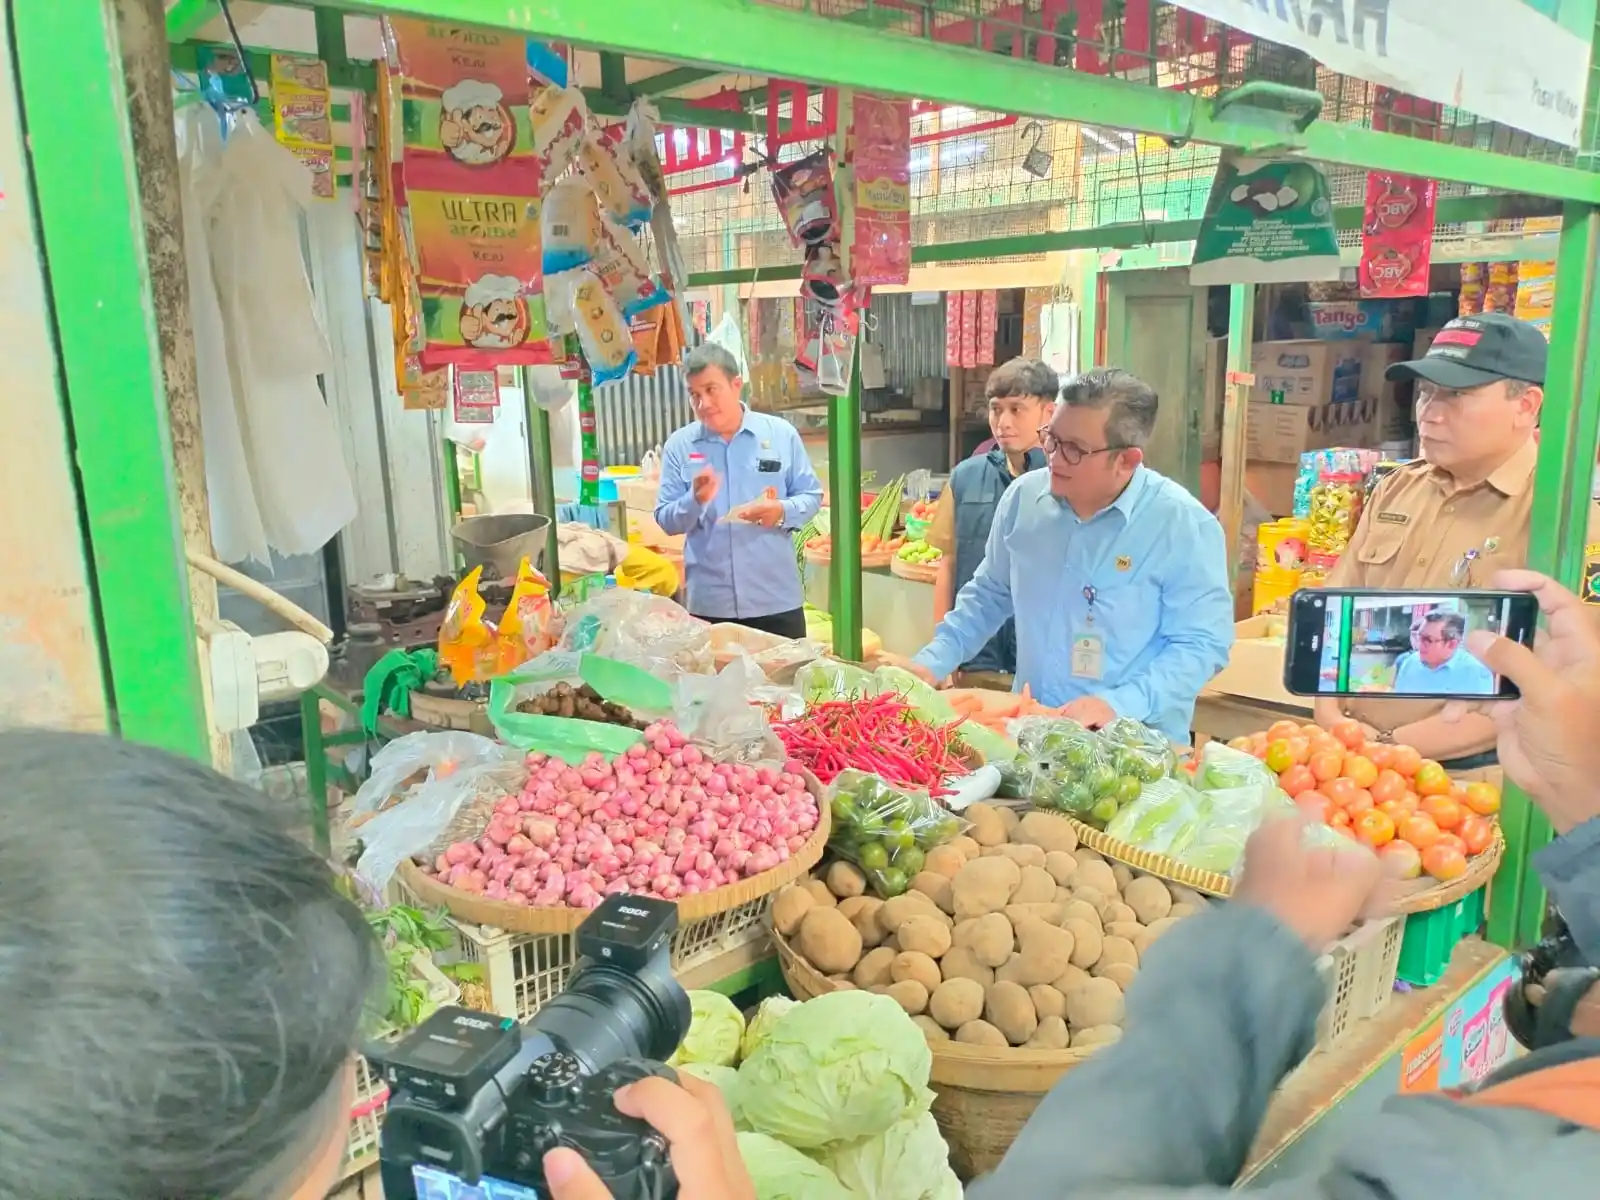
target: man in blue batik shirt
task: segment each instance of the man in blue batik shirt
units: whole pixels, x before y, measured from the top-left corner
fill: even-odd
[[[803,593],[791,536],[819,510],[823,492],[796,427],[780,418],[750,411],[741,401],[742,382],[736,359],[724,348],[708,343],[690,352],[682,367],[697,420],[673,433],[664,445],[655,521],[666,533],[686,535],[684,550],[688,607],[693,615],[712,622],[729,621],[792,639],[805,636]]]
[[[1435,610],[1425,616],[1414,642],[1415,649],[1400,655],[1397,661],[1393,692],[1400,694],[1435,695],[1492,695],[1496,689],[1495,678],[1489,668],[1466,651],[1463,645],[1466,629],[1464,617],[1459,613]]]
[[[1152,388],[1125,371],[1099,368],[1066,381],[1049,425],[1040,433],[1049,468],[1024,474],[1002,495],[981,566],[912,665],[927,679],[941,682],[988,640],[1007,618],[1015,618],[1017,649],[1016,687],[1028,685],[1036,699],[1095,729],[1123,716],[1139,720],[1179,743],[1189,743],[1195,697],[1226,663],[1233,638],[1233,599],[1229,589],[1225,541],[1219,522],[1185,489],[1143,465],[1143,452],[1156,423],[1158,400]]]

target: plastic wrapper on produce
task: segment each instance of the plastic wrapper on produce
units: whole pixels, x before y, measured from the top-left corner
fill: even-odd
[[[387,744],[372,756],[370,777],[360,787],[352,801],[352,810],[358,822],[364,816],[376,813],[392,799],[399,800],[403,785],[415,777],[423,777],[419,786],[433,781],[435,777],[445,778],[464,768],[484,763],[500,763],[510,756],[506,747],[492,739],[463,731],[438,731],[407,734]]]
[[[673,717],[679,729],[717,761],[734,762],[783,761],[786,750],[774,734],[761,706],[759,694],[770,685],[766,675],[748,658],[736,658],[717,674],[708,676],[684,675],[677,679]]]
[[[407,735],[386,747],[374,760],[376,780],[378,770],[400,772],[397,782],[427,768],[427,778],[409,790],[399,803],[376,814],[358,828],[364,849],[355,871],[367,886],[381,893],[401,861],[447,845],[459,831],[455,821],[468,808],[462,824],[481,826],[494,805],[520,789],[528,773],[520,750],[469,734],[448,732]],[[484,745],[471,760],[441,756],[450,740],[466,738]],[[397,747],[404,750],[388,762],[378,762]],[[412,739],[439,739],[434,748]]]
[[[1170,776],[1178,765],[1178,754],[1166,736],[1135,720],[1128,718],[1120,718],[1100,731],[1100,736],[1113,750],[1114,765],[1121,774],[1132,774],[1146,783]]]
[[[681,674],[704,674],[714,669],[709,625],[691,616],[682,606],[667,598],[623,589],[607,589],[577,607],[566,622],[561,649],[593,652],[636,665],[670,682]]]
[[[971,774],[946,780],[946,786],[950,794],[941,798],[943,802],[951,811],[959,813],[972,804],[989,800],[997,794],[1001,783],[1001,771],[996,765],[987,763]]]
[[[822,658],[798,668],[793,681],[807,703],[826,700],[860,698],[875,694],[876,690],[872,675],[866,670],[836,659]]]
[[[1211,740],[1202,750],[1195,776],[1196,786],[1203,791],[1234,788],[1256,784],[1276,787],[1277,777],[1263,762],[1252,755],[1232,748],[1223,743]]]
[[[1143,784],[1135,773],[1119,774],[1116,768],[1116,748],[1072,719],[1056,717],[1030,717],[1014,722],[1012,728],[1021,751],[1006,774],[1008,792],[1030,799],[1036,807],[1062,812],[1103,829],[1120,808],[1138,799]]]
[[[1183,781],[1168,778],[1145,784],[1138,799],[1119,810],[1106,826],[1105,832],[1111,837],[1153,853],[1177,856],[1187,850],[1197,836],[1209,810],[1210,803],[1206,796]]]
[[[895,787],[877,776],[854,770],[845,770],[835,780],[826,797],[834,820],[828,846],[834,854],[858,865],[877,894],[889,898],[904,893],[912,879],[923,869],[926,852],[959,836],[968,824],[923,792]]]
[[[639,741],[644,724],[671,715],[672,692],[661,680],[638,666],[595,654],[550,650],[491,682],[488,714],[502,740],[519,748],[549,754],[575,765],[593,750],[613,758]]]
[[[1271,815],[1289,815],[1295,811],[1292,800],[1273,783],[1257,782],[1229,788],[1208,789],[1203,793],[1209,806],[1205,820],[1189,845],[1174,856],[1181,862],[1194,868],[1226,875],[1234,871],[1242,858],[1246,841],[1257,827]]]
[[[712,624],[709,633],[713,654],[720,660],[732,656],[747,657],[770,679],[776,682],[792,681],[798,669],[822,657],[827,649],[822,643],[806,638],[796,640],[762,632],[728,622]]]

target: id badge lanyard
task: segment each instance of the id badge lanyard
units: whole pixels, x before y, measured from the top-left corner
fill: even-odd
[[[1097,682],[1105,677],[1105,643],[1103,631],[1096,628],[1096,602],[1099,594],[1095,582],[1103,573],[1106,563],[1113,559],[1117,547],[1114,539],[1103,554],[1080,591],[1087,605],[1082,627],[1072,634],[1070,664],[1073,677]],[[1127,515],[1123,532],[1130,530],[1145,498],[1142,494]]]

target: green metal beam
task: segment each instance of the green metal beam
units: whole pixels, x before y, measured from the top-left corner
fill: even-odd
[[[172,467],[173,453],[120,44],[113,15],[104,0],[56,0],[13,6],[13,44],[68,406],[85,528],[93,560],[114,727],[122,736],[210,762],[211,752]]]
[[[616,103],[627,104],[632,100],[632,92],[627,81],[626,60],[622,55],[612,52],[602,52],[599,56],[601,72],[601,91],[609,99]]]
[[[747,0],[678,0],[640,5],[626,0],[547,0],[512,7],[497,0],[327,0],[328,6],[369,13],[392,12],[500,27],[647,58],[668,54],[705,67],[847,87],[870,84],[874,91],[1029,116],[1065,120],[1228,146],[1255,147],[1282,135],[1283,122],[1237,104],[1217,114],[1210,99],[1116,79],[1099,77],[868,28]],[[1600,175],[1495,153],[1379,133],[1353,126],[1317,120],[1302,136],[1289,135],[1295,153],[1307,158],[1587,202],[1600,202]],[[683,33],[694,28],[715,34],[690,44]]]
[[[1167,243],[1192,241],[1198,236],[1200,221],[1189,220],[1143,223],[1127,222],[1059,232],[1007,236],[969,241],[913,246],[912,263],[920,264],[1017,257],[1079,249],[1125,249]],[[1557,214],[1560,204],[1537,197],[1486,195],[1443,199],[1437,205],[1437,221],[1441,224],[1462,223]],[[783,264],[770,267],[733,269],[690,274],[685,284],[691,288],[800,278],[800,264]],[[1341,206],[1335,210],[1335,226],[1342,230],[1360,229],[1364,217],[1361,206]]]
[[[183,42],[195,37],[203,27],[220,14],[220,5],[217,0],[176,0],[166,12],[165,24],[168,41]]]
[[[678,67],[654,74],[640,80],[631,86],[636,94],[655,97],[664,96],[676,91],[728,73],[721,70],[692,67]]]

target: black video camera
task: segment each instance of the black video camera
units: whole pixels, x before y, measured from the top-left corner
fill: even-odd
[[[1506,994],[1502,1007],[1510,1033],[1522,1045],[1531,1052],[1567,1041],[1574,1036],[1571,1026],[1578,1007],[1600,981],[1600,969],[1585,961],[1560,913],[1549,913],[1542,940],[1520,956],[1518,979]]]
[[[617,1088],[650,1075],[677,1078],[663,1062],[677,1047],[691,1022],[689,1000],[670,971],[670,941],[678,923],[676,904],[644,897],[610,896],[586,918],[576,934],[579,957],[566,989],[525,1024],[455,1007],[441,1009],[401,1041],[368,1052],[391,1091],[379,1144],[383,1193],[392,1200],[546,1200],[542,1157],[557,1146],[578,1151],[618,1200],[664,1200],[677,1194],[665,1140],[646,1123],[617,1112],[612,1099]]]

